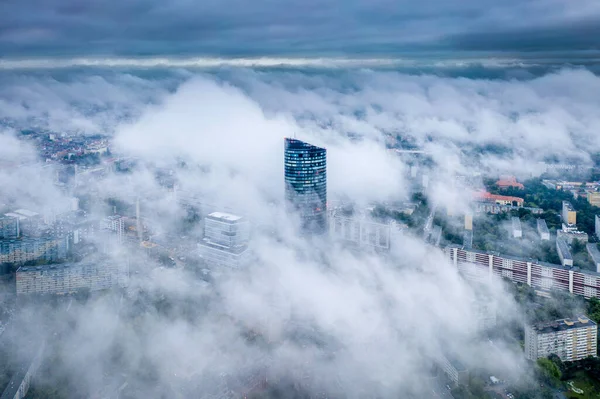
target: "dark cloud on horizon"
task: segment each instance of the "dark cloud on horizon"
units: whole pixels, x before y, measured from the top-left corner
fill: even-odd
[[[116,54],[120,55],[193,54],[229,55],[328,54],[392,53],[396,51],[425,50],[579,50],[600,49],[600,37],[597,33],[600,22],[600,4],[594,0],[584,0],[574,3],[567,0],[510,0],[500,3],[490,0],[467,0],[456,2],[433,0],[422,2],[379,0],[374,1],[304,0],[275,1],[207,0],[201,1],[181,0],[162,2],[155,0],[134,0],[94,2],[79,0],[5,0],[0,7],[0,53],[6,56]]]

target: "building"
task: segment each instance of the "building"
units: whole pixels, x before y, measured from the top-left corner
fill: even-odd
[[[0,397],[0,399],[21,399],[25,398],[30,386],[32,378],[34,377],[42,362],[46,344],[44,339],[38,345],[36,350],[29,359],[23,361],[21,365],[13,375]]]
[[[596,272],[600,273],[600,252],[596,243],[589,243],[585,245],[589,256],[592,260],[596,268]]]
[[[515,238],[521,238],[522,236],[522,229],[520,219],[517,217],[512,217],[511,220],[511,225],[512,237]]]
[[[225,267],[235,269],[244,265],[248,259],[248,246],[250,230],[248,221],[242,217],[224,212],[213,212],[205,217],[205,237],[199,245],[199,255],[209,266]]]
[[[573,240],[577,240],[583,243],[587,243],[589,238],[587,233],[580,231],[573,227],[569,227],[563,224],[563,228],[557,231],[557,239],[559,238],[564,240],[570,245],[572,244]]]
[[[112,232],[116,234],[117,240],[119,243],[123,243],[125,232],[125,221],[123,216],[117,215],[111,215],[103,219],[101,225],[102,229]]]
[[[82,290],[96,291],[116,287],[127,287],[129,278],[129,267],[127,262],[116,262],[109,260],[88,260],[82,262],[28,267],[20,267],[16,273],[16,289],[17,295],[38,294],[52,294],[61,295],[75,293]]]
[[[392,243],[392,230],[394,227],[392,223],[381,223],[374,220],[364,213],[360,213],[348,212],[340,208],[329,210],[329,223],[330,227],[329,231],[332,238],[353,246],[378,250],[390,250]]]
[[[468,371],[464,365],[453,357],[446,355],[442,355],[441,364],[442,369],[447,377],[452,383],[455,386],[468,384],[469,375]]]
[[[0,240],[0,263],[15,264],[22,264],[29,261],[33,261],[41,259],[50,262],[54,262],[66,259],[69,248],[69,241],[67,236],[57,236],[53,234],[49,234],[41,237],[23,237],[18,239],[4,240]]]
[[[568,246],[567,242],[563,239],[557,237],[556,242],[557,253],[558,253],[562,265],[568,267],[573,267],[573,259]]]
[[[520,189],[524,189],[524,185],[516,181],[516,177],[512,176],[502,176],[496,183],[496,185],[500,188],[505,188],[512,187]]]
[[[554,264],[523,258],[495,253],[469,249],[456,245],[450,245],[445,248],[445,252],[450,260],[457,269],[466,279],[476,282],[486,282],[496,278],[505,278],[517,283],[527,284],[541,293],[553,290],[569,292],[587,298],[596,297],[600,298],[600,273]]]
[[[595,215],[595,234],[598,239],[600,239],[600,217],[597,215]]]
[[[0,239],[16,239],[20,235],[19,222],[19,217],[9,216],[3,215],[5,216],[0,216]]]
[[[576,212],[573,207],[571,203],[567,201],[563,201],[562,206],[562,210],[561,214],[562,218],[564,224],[569,225],[576,225]]]
[[[471,249],[472,248],[473,240],[473,231],[471,230],[464,230],[463,233],[463,247],[467,249]]]
[[[543,219],[537,219],[537,230],[541,240],[549,240],[550,238],[550,234],[545,220]]]
[[[525,357],[534,361],[540,358],[545,358],[552,354],[556,355],[563,361],[574,361],[583,359],[589,356],[597,356],[597,324],[585,316],[580,316],[575,319],[565,319],[525,326]]]
[[[327,228],[327,191],[326,168],[326,149],[314,146],[305,142],[291,138],[285,138],[284,168],[285,172],[285,198],[288,206],[300,215],[303,231],[311,233],[324,233]]]
[[[473,230],[473,215],[471,214],[465,214],[464,222],[465,226],[465,230]]]
[[[478,191],[474,193],[474,200],[478,202],[482,202],[495,204],[500,205],[508,205],[518,207],[523,207],[524,203],[524,199],[519,197],[507,196],[492,194],[488,192],[484,191]]]
[[[239,216],[222,212],[213,212],[206,216],[204,220],[204,233],[205,239],[217,244],[232,248],[247,246],[249,241],[250,231],[249,221]]]
[[[590,204],[594,206],[600,207],[600,192],[597,191],[587,192],[587,199]]]

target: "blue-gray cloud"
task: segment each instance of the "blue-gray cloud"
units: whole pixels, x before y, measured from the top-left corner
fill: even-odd
[[[7,56],[103,54],[124,55],[190,54],[237,55],[312,54],[380,54],[414,50],[574,50],[600,49],[600,4],[595,0],[581,0],[575,3],[567,0],[510,0],[502,2],[491,0],[463,0],[459,2],[436,0],[420,1],[360,0],[259,0],[251,2],[239,0],[176,0],[167,2],[154,0],[109,0],[98,2],[79,0],[3,0],[0,14],[0,54]]]

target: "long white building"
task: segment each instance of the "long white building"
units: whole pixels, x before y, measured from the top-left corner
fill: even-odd
[[[581,316],[575,319],[563,319],[550,322],[525,326],[525,354],[528,359],[535,360],[554,354],[558,356],[562,361],[574,361],[597,355],[597,325],[587,317]]]
[[[363,214],[349,214],[344,212],[340,209],[333,209],[329,214],[330,236],[335,239],[351,245],[364,248],[369,247],[378,250],[390,250],[394,241],[401,232],[400,226],[392,222],[382,223],[376,221]]]
[[[116,287],[127,287],[129,278],[129,269],[127,261],[89,261],[85,262],[26,267],[20,267],[16,273],[16,290],[18,295],[29,294],[69,294],[85,289],[94,291]]]

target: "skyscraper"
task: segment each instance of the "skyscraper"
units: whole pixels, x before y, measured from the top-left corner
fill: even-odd
[[[326,231],[327,225],[327,215],[326,211],[327,199],[326,158],[326,149],[314,146],[308,143],[292,138],[285,138],[285,197],[289,206],[300,215],[303,229],[307,232],[314,233],[322,233]]]
[[[214,212],[206,216],[205,221],[205,237],[199,245],[199,255],[206,262],[208,266],[224,266],[229,268],[236,269],[247,263],[248,255],[248,246],[250,229],[248,221],[239,216],[221,212]]]

